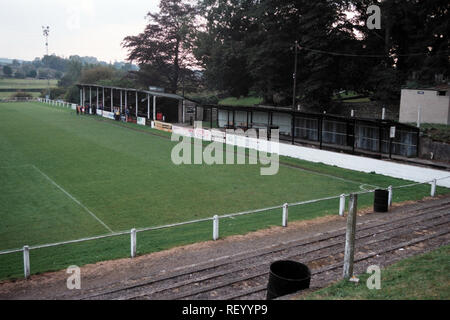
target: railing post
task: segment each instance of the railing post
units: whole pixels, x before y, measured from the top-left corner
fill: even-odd
[[[340,197],[339,208],[339,214],[341,217],[344,216],[345,208],[346,195],[344,194],[343,193]]]
[[[388,206],[391,207],[392,205],[393,192],[393,188],[394,187],[390,186],[388,188]]]
[[[345,246],[344,266],[343,271],[343,278],[347,279],[351,278],[353,274],[354,254],[355,246],[356,221],[357,213],[357,194],[351,194],[349,200],[349,211],[347,219],[346,237]]]
[[[219,239],[219,219],[218,215],[215,215],[213,218],[213,240],[215,241]]]
[[[287,227],[288,225],[288,205],[286,202],[283,206],[282,219],[282,225],[283,227]]]
[[[29,246],[25,245],[23,248],[23,252],[24,268],[24,276],[26,279],[29,278],[30,274],[30,267],[29,250]]]
[[[136,256],[136,229],[132,228],[130,233],[131,241],[131,258],[135,258]]]
[[[431,184],[431,197],[435,197],[436,193],[436,189],[437,181],[438,180],[434,179]]]

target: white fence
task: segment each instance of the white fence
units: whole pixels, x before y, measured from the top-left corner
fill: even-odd
[[[341,195],[293,203],[286,203],[271,207],[223,215],[194,220],[166,225],[139,229],[134,228],[129,231],[114,232],[109,234],[85,238],[54,243],[31,246],[26,245],[19,249],[15,249],[0,251],[0,255],[4,255],[23,252],[24,268],[24,275],[27,279],[30,275],[30,262],[29,251],[34,250],[65,245],[114,237],[130,234],[130,255],[133,259],[136,255],[137,239],[136,235],[139,233],[164,229],[194,224],[202,222],[212,221],[212,239],[217,241],[220,237],[219,226],[221,219],[231,218],[274,210],[281,209],[281,227],[288,227],[288,209],[292,207],[321,202],[335,199],[339,199],[339,208],[335,211],[342,217],[345,211],[346,198],[350,196],[349,194],[341,194]],[[386,189],[389,193],[389,205],[392,205],[392,198],[394,190],[412,187],[420,185],[431,184],[430,196],[435,197],[437,183],[439,179],[434,179],[424,183],[417,183],[395,187],[390,186]],[[355,194],[365,194],[374,193],[375,190],[370,190],[352,193]],[[449,179],[450,176],[441,179]]]
[[[54,100],[42,98],[37,98],[37,101],[40,102],[56,106],[66,107],[67,108],[71,108],[72,110],[76,110],[77,104],[67,102],[60,100]]]

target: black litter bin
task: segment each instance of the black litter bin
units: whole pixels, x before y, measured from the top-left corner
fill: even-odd
[[[271,264],[270,268],[269,279],[267,290],[267,300],[275,299],[275,298],[290,294],[309,288],[311,276],[311,272],[307,266],[298,262],[286,260],[278,261]]]
[[[377,189],[379,190],[375,190],[374,199],[374,212],[388,212],[389,208],[389,193],[387,190],[383,190]]]

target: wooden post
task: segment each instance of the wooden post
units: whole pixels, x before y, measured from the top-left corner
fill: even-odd
[[[390,138],[389,141],[389,159],[392,159],[392,150],[393,142],[393,138]]]
[[[295,114],[296,113],[292,112],[292,119],[291,124],[292,122],[291,135],[292,133],[291,142],[293,146],[295,143]]]
[[[418,109],[417,124],[417,128],[420,128],[421,126],[421,107],[419,104]]]
[[[156,121],[156,96],[153,96],[153,120]]]
[[[392,205],[393,189],[392,185],[391,187],[390,185],[388,188],[388,206],[391,207]]]
[[[232,113],[233,117],[233,129],[237,128],[236,127],[235,118],[235,112],[234,108]]]
[[[356,221],[357,213],[357,194],[351,194],[349,202],[349,211],[347,221],[345,249],[343,276],[346,279],[350,279],[353,275],[354,254],[355,246]]]
[[[341,217],[344,216],[345,210],[345,206],[346,196],[347,195],[343,194],[340,196],[339,209],[339,214]]]
[[[123,111],[122,113],[123,109],[123,92],[124,91],[120,90],[120,112],[122,115]]]
[[[29,250],[29,246],[25,245],[23,248],[23,252],[24,268],[24,276],[26,279],[29,278],[30,274],[30,267]]]
[[[286,202],[283,206],[282,221],[282,225],[283,227],[287,227],[288,225],[288,205]]]
[[[115,112],[113,110],[113,88],[111,88],[111,112]]]
[[[435,197],[436,193],[436,189],[437,181],[438,180],[434,179],[431,184],[431,197]]]
[[[126,114],[127,111],[128,102],[127,100],[128,94],[126,90],[125,91],[125,101],[124,110]]]
[[[147,92],[147,119],[150,120],[150,96]]]
[[[323,139],[323,133],[322,135],[323,127],[323,116],[319,116],[321,117],[318,120],[318,131],[319,145],[320,149],[322,149]]]
[[[210,114],[211,118],[210,119],[210,129],[213,129],[213,108],[211,105],[211,110]]]
[[[218,215],[215,215],[213,218],[213,240],[215,241],[219,239],[219,219]]]
[[[136,256],[136,229],[132,228],[130,233],[131,239],[131,258],[135,258]]]

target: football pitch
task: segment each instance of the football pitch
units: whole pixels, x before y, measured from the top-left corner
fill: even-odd
[[[281,157],[279,173],[273,176],[260,176],[260,165],[174,165],[171,160],[171,152],[176,143],[171,141],[169,134],[133,124],[119,123],[95,116],[77,116],[73,110],[37,103],[0,103],[0,251],[48,243],[71,240],[139,228],[152,227],[296,202],[346,194],[376,187],[401,186],[412,182],[373,174],[363,173]],[[30,251],[31,273],[62,269],[74,264],[79,265],[129,256],[129,234],[116,237]],[[211,239],[212,223],[208,221],[189,225],[139,233],[137,244],[138,255],[172,247]],[[281,210],[275,209],[255,214],[220,220],[220,236],[243,234],[281,224]],[[338,213],[339,198],[327,201],[289,208],[289,221],[310,219]],[[0,255],[0,279],[19,277],[23,274],[22,253]],[[429,195],[429,185],[411,187],[394,191],[394,202],[421,199]],[[360,195],[359,208],[370,207],[373,202],[373,194]],[[438,194],[446,193],[449,189],[437,188]]]

